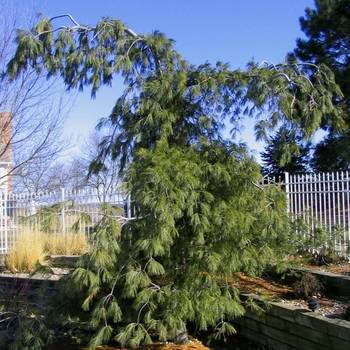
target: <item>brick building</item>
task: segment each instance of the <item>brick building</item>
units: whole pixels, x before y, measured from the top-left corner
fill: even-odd
[[[9,173],[11,169],[12,153],[11,145],[12,127],[11,117],[10,113],[6,112],[0,112],[0,192],[10,192],[11,188],[11,177]]]

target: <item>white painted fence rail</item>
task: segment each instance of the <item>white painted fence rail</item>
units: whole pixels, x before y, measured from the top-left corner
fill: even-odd
[[[308,224],[311,230],[317,225],[322,224],[322,228],[330,233],[336,230],[342,231],[343,238],[336,242],[337,249],[345,254],[350,238],[350,176],[349,171],[341,171],[339,172],[291,175],[287,173],[285,175],[285,188],[289,204],[289,208],[290,212],[297,215],[301,218]]]
[[[130,200],[122,191],[107,193],[102,193],[96,190],[90,189],[75,191],[68,190],[62,188],[61,191],[35,194],[27,193],[22,193],[18,194],[14,193],[9,194],[3,191],[0,200],[0,254],[6,253],[8,249],[17,239],[20,232],[34,230],[41,226],[40,218],[36,215],[40,209],[60,203],[63,205],[56,214],[58,223],[57,228],[57,232],[68,233],[72,226],[79,218],[81,213],[87,213],[90,217],[92,223],[90,224],[80,221],[78,229],[81,232],[87,232],[92,225],[100,220],[101,214],[100,209],[103,202],[120,207],[122,216],[130,217]]]
[[[99,221],[99,209],[102,202],[106,202],[123,208],[125,217],[131,217],[130,198],[126,197],[123,192],[101,193],[95,190],[70,191],[62,188],[61,191],[55,192],[35,194],[26,193],[18,194],[8,194],[4,190],[0,199],[0,253],[6,253],[12,242],[16,240],[21,229],[29,229],[24,224],[23,218],[29,218],[45,206],[51,206],[57,203],[65,203],[59,216],[61,224],[59,228],[60,232],[67,232],[76,219],[79,213],[86,212],[90,215],[93,223]],[[337,227],[342,227],[343,231],[343,241],[337,243],[338,249],[344,252],[350,239],[350,175],[348,171],[343,172],[291,175],[286,173],[282,186],[286,192],[289,203],[289,209],[290,213],[297,215],[310,225],[311,231],[316,223],[322,223],[324,229],[331,232]],[[79,229],[83,231],[89,228],[82,224]]]

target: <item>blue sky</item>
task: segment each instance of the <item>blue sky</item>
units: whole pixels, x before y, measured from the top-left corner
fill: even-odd
[[[48,17],[69,13],[81,24],[94,26],[98,20],[105,16],[121,19],[127,25],[137,33],[150,33],[155,30],[159,30],[176,41],[176,49],[185,59],[194,64],[199,64],[207,61],[214,63],[219,60],[223,62],[229,62],[231,69],[245,68],[247,62],[253,59],[259,62],[264,60],[275,63],[283,61],[287,53],[293,50],[297,37],[303,37],[299,24],[299,17],[304,15],[306,7],[314,8],[314,0],[176,0],[134,0],[130,1],[110,0],[36,0],[32,11],[41,11]],[[108,115],[122,89],[117,77],[112,88],[103,88],[94,100],[90,100],[89,90],[79,95],[70,114],[67,130],[74,132],[76,136],[86,137],[101,117]],[[252,121],[246,121],[246,128],[241,137],[251,148],[259,151],[263,149],[263,144],[255,144],[252,128]],[[27,0],[19,0],[25,6]]]

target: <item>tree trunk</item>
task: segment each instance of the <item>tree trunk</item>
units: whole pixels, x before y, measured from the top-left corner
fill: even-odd
[[[175,344],[185,344],[189,342],[189,339],[188,339],[186,327],[184,325],[184,328],[180,330],[177,331],[173,341],[174,341]]]

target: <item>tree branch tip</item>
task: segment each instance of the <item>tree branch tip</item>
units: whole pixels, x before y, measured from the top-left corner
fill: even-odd
[[[77,26],[80,26],[80,24],[74,19],[72,15],[68,14],[60,14],[62,15],[58,15],[50,18],[49,20],[50,22],[56,19],[66,17],[70,18],[73,23]]]
[[[134,31],[129,28],[125,27],[124,31],[129,35],[135,38],[139,37],[138,36]]]

